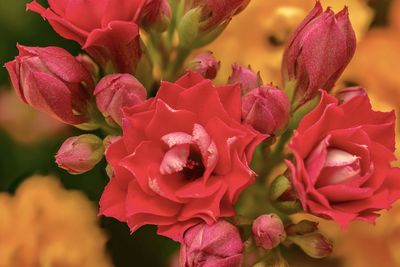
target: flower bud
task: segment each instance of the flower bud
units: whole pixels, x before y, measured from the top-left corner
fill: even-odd
[[[366,96],[367,94],[364,88],[363,87],[355,86],[353,87],[351,87],[345,88],[339,91],[336,95],[340,102],[344,103],[355,97],[360,96]]]
[[[185,9],[186,13],[180,18],[177,19],[177,30],[180,42],[180,46],[184,47],[195,48],[203,47],[215,40],[224,30],[229,23],[233,16],[242,11],[250,1],[248,0],[195,0],[193,1],[185,1]]]
[[[102,158],[104,153],[104,149],[103,142],[100,138],[92,134],[83,134],[85,135],[76,136],[66,139],[55,156],[58,166],[72,174],[81,174],[86,172],[92,169],[96,164],[100,162]]]
[[[44,48],[36,47],[29,47],[18,45],[19,55],[12,61],[5,64],[16,92],[21,100],[38,110],[44,112],[61,121],[68,124],[77,125],[87,122],[89,119],[87,115],[87,104],[93,85],[93,81],[90,74],[82,64],[74,57],[65,50],[58,47],[48,47]]]
[[[264,134],[271,134],[285,127],[289,120],[290,116],[290,104],[287,95],[282,91],[277,88],[270,85],[263,86],[254,89],[242,97],[242,120],[245,124],[249,124],[255,129]]]
[[[249,4],[250,0],[197,0],[193,2],[198,5],[202,6],[203,9],[202,16],[203,19],[201,23],[201,27],[203,30],[207,30],[228,21],[235,15],[239,13]]]
[[[86,69],[92,76],[94,79],[95,80],[97,81],[99,76],[99,68],[97,64],[87,55],[83,54],[79,54],[76,58]]]
[[[318,229],[318,223],[316,222],[305,220],[303,220],[296,224],[291,224],[289,225],[285,228],[287,235],[302,235],[312,233],[317,231]]]
[[[243,96],[253,89],[261,86],[263,83],[262,79],[259,72],[257,73],[256,73],[252,70],[250,66],[248,68],[244,67],[241,66],[237,64],[233,64],[232,67],[232,73],[228,80],[228,83],[231,84],[238,82],[240,84],[242,91]]]
[[[120,125],[121,125],[123,116],[122,109],[124,107],[128,107],[139,104],[146,100],[146,90],[144,87],[136,78],[129,74],[111,74],[103,77],[97,85],[94,94],[96,98],[96,102],[99,109],[106,118],[110,119]]]
[[[329,7],[324,13],[319,0],[313,9],[294,33],[289,42],[284,54],[282,71],[285,83],[285,87],[294,87],[287,89],[293,92],[293,100],[294,108],[296,109],[303,104],[315,96],[321,88],[328,91],[332,88],[354,54],[356,45],[356,40],[354,31],[348,17],[348,11],[346,7],[340,12],[335,14]]]
[[[331,241],[324,237],[321,233],[316,232],[304,235],[296,235],[288,237],[291,241],[297,245],[308,255],[313,258],[323,258],[329,256],[333,250],[333,246]]]
[[[276,208],[286,213],[292,214],[297,212],[301,210],[301,205],[297,198],[297,197],[293,189],[291,181],[284,175],[280,175],[273,181],[270,187],[269,194],[269,198],[274,202],[272,202]]]
[[[192,61],[192,67],[193,71],[198,73],[202,75],[204,78],[209,79],[214,79],[217,75],[220,65],[220,61],[217,61],[214,56],[212,52],[207,52],[199,55],[195,57]]]
[[[172,14],[170,5],[167,0],[147,0],[147,2],[143,8],[142,13],[142,18],[141,23],[144,28],[153,30],[154,29],[160,32],[165,31],[167,27],[170,22]]]
[[[185,267],[201,267],[205,266],[210,267],[240,267],[242,258],[243,244],[238,229],[231,224],[223,220],[221,220],[211,225],[204,223],[199,224],[186,231],[181,247],[180,254],[180,266]]]
[[[264,214],[255,219],[253,223],[252,228],[253,237],[257,246],[261,247],[267,250],[269,250],[279,245],[279,244],[286,239],[286,235],[283,224],[281,220],[277,215],[273,214]]]

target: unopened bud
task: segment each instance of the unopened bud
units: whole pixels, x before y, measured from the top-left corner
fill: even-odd
[[[81,174],[86,172],[92,169],[96,164],[100,162],[103,157],[104,151],[103,141],[95,135],[91,134],[83,134],[85,135],[76,136],[66,139],[55,156],[56,162],[60,168],[64,169],[72,174]]]
[[[292,188],[292,184],[288,178],[284,175],[280,175],[272,182],[269,193],[269,197],[273,202],[274,206],[280,210],[286,213],[293,213],[297,212],[301,210],[301,205],[296,196]]]
[[[273,214],[264,214],[255,219],[253,223],[252,228],[253,237],[257,246],[261,247],[267,250],[269,250],[279,245],[279,244],[286,239],[286,235],[283,224],[281,220],[277,215]]]
[[[246,68],[241,66],[237,64],[233,64],[232,67],[232,73],[228,80],[228,83],[231,84],[238,82],[240,85],[242,90],[242,94],[244,95],[251,91],[251,90],[260,86],[264,83],[263,82],[259,72],[257,73],[256,73],[252,70],[250,66]]]
[[[312,233],[304,235],[298,235],[290,236],[287,238],[300,247],[305,253],[311,257],[316,258],[322,258],[326,257],[330,255],[333,249],[332,242],[325,237],[321,233],[315,232],[317,233]]]
[[[198,73],[202,75],[204,78],[209,79],[214,79],[217,75],[220,66],[220,62],[215,59],[212,52],[207,52],[199,55],[195,57],[192,61],[192,67],[193,71]]]
[[[253,89],[242,98],[242,120],[245,124],[249,124],[255,129],[264,134],[271,134],[280,130],[288,123],[290,116],[290,104],[287,95],[281,90],[275,87],[269,85]]]
[[[76,58],[86,69],[92,76],[94,79],[96,82],[99,76],[99,68],[97,64],[87,55],[83,54],[79,54]]]
[[[318,89],[331,90],[335,83],[350,61],[354,54],[356,45],[356,37],[350,21],[347,8],[336,14],[329,8],[324,12],[319,1],[317,1],[315,7],[298,27],[292,36],[284,53],[282,70],[285,83],[285,87],[291,86],[294,98],[292,102],[294,110],[308,101],[318,94]]]
[[[172,14],[170,5],[167,0],[148,0],[144,7],[142,11],[142,18],[141,23],[144,28],[153,30],[154,29],[160,32],[165,31],[170,23]]]
[[[220,267],[224,266],[228,267],[237,267],[241,266],[243,244],[238,229],[231,224],[223,220],[221,220],[211,225],[204,223],[199,224],[186,231],[183,242],[181,245],[180,258],[180,266],[189,267],[199,267],[203,266],[214,267]]]
[[[146,90],[144,87],[136,78],[129,74],[111,74],[102,78],[96,87],[94,94],[96,98],[96,102],[99,109],[105,117],[112,120],[118,124],[121,125],[123,113],[121,108],[130,107],[143,102],[146,100]]]
[[[315,232],[318,230],[318,223],[316,222],[305,220],[303,220],[296,224],[291,224],[287,226],[285,228],[287,235],[303,235]]]
[[[19,55],[12,61],[5,64],[16,92],[20,99],[34,108],[46,113],[55,118],[65,123],[73,125],[78,125],[89,121],[87,106],[89,100],[90,94],[93,89],[93,81],[85,67],[74,57],[70,53],[63,49],[58,47],[30,47],[18,45]]]

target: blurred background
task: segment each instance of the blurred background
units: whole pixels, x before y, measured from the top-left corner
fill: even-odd
[[[49,262],[57,258],[63,267],[78,266],[110,266],[121,267],[138,266],[149,267],[168,266],[178,248],[177,244],[165,238],[155,235],[155,227],[144,227],[131,236],[127,226],[112,219],[96,217],[98,200],[108,179],[104,170],[105,162],[101,163],[92,171],[83,175],[73,176],[58,168],[54,161],[54,155],[66,137],[80,134],[79,130],[61,124],[44,115],[33,110],[15,97],[5,68],[0,69],[0,267],[43,267],[37,262]],[[376,109],[400,111],[400,0],[320,0],[324,6],[332,6],[337,12],[345,5],[349,6],[350,15],[359,41],[354,59],[338,83],[337,87],[360,85],[366,87]],[[280,85],[280,63],[284,47],[290,35],[314,4],[314,0],[252,0],[247,9],[233,19],[229,27],[209,48],[222,63],[217,82],[224,83],[231,72],[231,64],[236,62],[243,65],[250,65],[256,71],[260,71],[264,82]],[[355,222],[344,234],[330,223],[321,222],[322,227],[337,243],[333,257],[324,261],[309,261],[299,251],[288,256],[293,267],[311,266],[376,267],[400,267],[400,205],[379,219],[376,228]],[[75,55],[79,54],[79,46],[73,42],[60,38],[41,17],[34,13],[25,11],[26,0],[0,0],[0,65],[11,60],[17,55],[16,43],[31,46],[59,46],[65,48]],[[45,225],[53,225],[58,222],[59,229],[51,229]],[[12,265],[5,259],[11,255],[14,260]]]

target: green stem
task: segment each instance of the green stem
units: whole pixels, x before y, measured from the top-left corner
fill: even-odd
[[[176,57],[173,63],[170,64],[168,69],[167,70],[165,78],[168,81],[172,81],[176,80],[182,69],[186,59],[189,55],[191,53],[191,49],[183,47],[181,47],[181,46],[177,48],[177,52]]]
[[[149,35],[150,39],[150,41],[155,51],[158,55],[159,57],[157,58],[159,62],[160,68],[163,72],[165,69],[168,65],[170,58],[169,59],[169,54],[170,54],[166,46],[164,37],[159,33],[158,33],[151,31]]]
[[[260,171],[259,175],[262,182],[266,182],[265,181],[276,166],[283,161],[284,157],[284,153],[285,146],[288,140],[291,138],[293,131],[288,129],[279,139],[272,152],[272,153],[269,154],[268,158],[267,163],[264,168]]]

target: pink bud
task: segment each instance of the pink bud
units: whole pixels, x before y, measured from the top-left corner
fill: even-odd
[[[103,141],[98,137],[92,134],[83,134],[85,135],[76,136],[66,139],[55,156],[56,162],[60,168],[64,169],[72,174],[79,174],[84,173],[90,170],[102,159],[104,151]]]
[[[97,64],[87,55],[83,54],[79,54],[76,58],[87,70],[92,76],[93,78],[97,80],[99,75],[99,68]]]
[[[88,121],[86,107],[93,85],[93,81],[89,73],[82,64],[64,49],[57,47],[48,47],[44,48],[36,47],[29,47],[18,45],[19,55],[12,61],[5,64],[10,76],[13,85],[20,99],[27,103],[36,109],[46,113],[59,120],[65,123],[75,125],[83,123]]]
[[[267,250],[269,250],[279,245],[286,237],[286,235],[283,224],[281,220],[277,215],[273,214],[265,214],[258,217],[253,223],[252,227],[252,231],[253,237],[257,246],[261,247]]]
[[[199,55],[195,57],[192,61],[192,69],[196,72],[202,75],[204,78],[209,79],[214,79],[217,75],[220,66],[220,62],[215,59],[212,52],[207,52]]]
[[[255,129],[264,134],[271,134],[285,127],[290,117],[290,104],[287,95],[281,90],[268,84],[267,86],[263,86],[254,89],[242,97],[242,121],[247,124],[251,125]]]
[[[282,70],[284,79],[287,87],[292,82],[294,82],[294,102],[295,108],[303,104],[318,94],[318,90],[322,88],[328,91],[332,88],[339,77],[350,61],[355,52],[356,42],[355,34],[349,19],[347,6],[340,12],[335,14],[329,7],[324,13],[319,0],[314,8],[300,25],[292,36],[285,51]]]
[[[122,110],[123,107],[129,107],[141,103],[146,100],[146,90],[144,87],[136,78],[129,74],[111,74],[103,77],[97,85],[94,94],[96,98],[96,102],[99,109],[106,117],[111,119],[120,125],[121,125],[123,115]]]
[[[231,224],[223,220],[221,220],[211,225],[207,225],[206,223],[202,223],[195,226],[186,231],[183,242],[181,245],[180,258],[180,267],[239,267],[241,263],[243,246],[241,238],[238,229]]]
[[[245,94],[246,94],[253,89],[258,87],[262,85],[263,83],[259,72],[257,73],[256,73],[252,70],[250,66],[247,68],[233,63],[232,68],[232,73],[228,80],[228,83],[231,84],[238,82],[241,86],[243,96]]]
[[[366,96],[367,94],[367,93],[363,87],[356,86],[352,87],[344,88],[337,93],[337,97],[342,103],[346,102],[355,97],[360,96]]]
[[[147,1],[142,11],[142,18],[141,23],[146,29],[151,27],[151,31],[155,29],[160,31],[164,31],[167,27],[171,19],[172,14],[170,5],[167,0],[147,0]]]
[[[204,20],[202,22],[201,29],[206,31],[217,27],[222,24],[230,21],[233,16],[239,13],[249,4],[250,0],[194,0],[192,7],[201,6],[203,9],[203,16]]]

